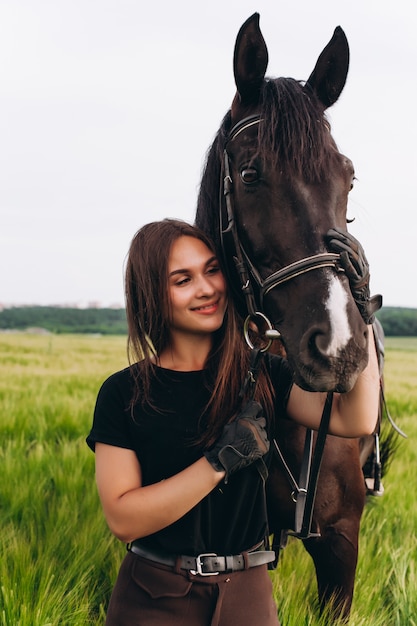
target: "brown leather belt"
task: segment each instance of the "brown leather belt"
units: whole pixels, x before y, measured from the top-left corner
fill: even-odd
[[[275,559],[275,551],[257,550],[236,555],[224,556],[218,555],[214,553],[203,553],[197,556],[177,556],[164,553],[143,546],[138,540],[132,542],[127,546],[128,550],[141,557],[159,564],[175,567],[178,562],[181,569],[188,570],[192,575],[211,576],[217,575],[220,573],[230,573],[235,571],[239,571],[269,563]]]

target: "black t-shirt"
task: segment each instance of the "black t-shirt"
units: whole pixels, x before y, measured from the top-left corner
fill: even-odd
[[[153,484],[178,473],[199,459],[203,453],[202,446],[195,442],[198,437],[200,418],[210,394],[205,383],[203,371],[181,372],[157,368],[151,389],[152,398],[157,401],[158,411],[148,406],[143,408],[140,402],[131,411],[130,406],[133,390],[133,381],[129,367],[112,375],[103,383],[97,398],[92,429],[86,441],[92,450],[97,442],[134,450],[141,465],[143,486]],[[259,543],[267,533],[266,509],[264,490],[261,478],[255,466],[250,466],[231,476],[226,484],[222,481],[215,489],[181,519],[162,530],[141,540],[149,546],[169,553],[193,555],[209,552],[220,554],[237,554]],[[292,375],[285,361],[278,357],[268,357],[268,364],[275,391],[275,413],[277,417],[285,417],[285,406],[292,383]]]

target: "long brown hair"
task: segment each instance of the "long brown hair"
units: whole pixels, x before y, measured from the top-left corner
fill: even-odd
[[[131,370],[135,383],[135,390],[132,405],[138,402],[152,405],[150,386],[155,373],[155,359],[170,343],[170,309],[168,293],[168,262],[172,244],[181,236],[189,236],[200,240],[214,253],[214,245],[203,231],[181,220],[167,219],[145,225],[135,235],[131,243],[126,264],[125,283],[126,310],[128,326],[128,353]],[[210,387],[210,399],[205,411],[205,430],[200,440],[207,445],[216,438],[225,424],[238,413],[241,403],[239,393],[248,369],[249,359],[248,350],[243,340],[242,323],[231,301],[229,301],[222,326],[213,336],[213,345],[205,367],[207,383]],[[265,371],[261,371],[257,384],[256,397],[262,404],[268,416],[272,418],[273,404],[272,386]]]

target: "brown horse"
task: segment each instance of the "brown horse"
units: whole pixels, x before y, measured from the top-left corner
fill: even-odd
[[[338,151],[324,113],[338,98],[345,84],[349,61],[349,50],[345,34],[339,26],[321,54],[309,79],[304,84],[291,78],[264,79],[269,55],[259,27],[259,14],[254,14],[242,26],[237,37],[234,55],[234,74],[237,92],[210,149],[201,183],[196,219],[196,223],[212,236],[224,258],[240,309],[255,318],[261,311],[279,331],[286,355],[294,371],[296,383],[307,390],[345,392],[351,389],[367,361],[367,332],[350,291],[347,279],[339,268],[337,256],[327,251],[325,235],[332,226],[346,227],[347,198],[355,180],[352,162]],[[312,527],[320,536],[305,538],[304,543],[315,564],[321,607],[333,600],[335,614],[347,618],[351,607],[358,550],[358,532],[365,499],[365,487],[360,456],[361,442],[329,436],[326,441],[315,503]],[[268,485],[270,531],[278,538],[285,529],[294,529],[293,485],[277,459],[271,468]],[[275,437],[291,473],[299,478],[306,430],[289,422],[276,423]]]

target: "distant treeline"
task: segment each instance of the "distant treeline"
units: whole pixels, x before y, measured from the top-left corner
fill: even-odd
[[[21,307],[7,308],[0,312],[0,330],[13,330],[42,329],[55,333],[93,333],[123,335],[127,333],[125,309],[99,308],[89,308],[85,309],[44,306],[23,306]],[[383,326],[385,334],[389,336],[417,336],[417,309],[398,307],[385,307],[376,314]]]
[[[0,314],[0,329],[9,330],[43,329],[55,333],[78,333],[114,335],[122,335],[127,333],[126,313],[124,309],[102,308],[88,308],[84,309],[47,306],[23,306],[21,307],[5,308]]]
[[[417,336],[417,309],[413,308],[393,307],[384,307],[376,314],[383,327],[386,336]]]

